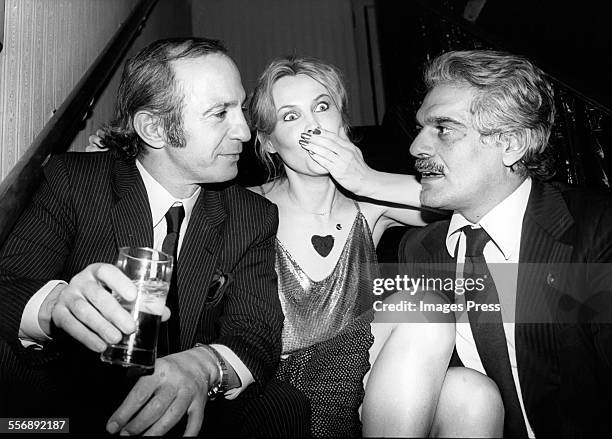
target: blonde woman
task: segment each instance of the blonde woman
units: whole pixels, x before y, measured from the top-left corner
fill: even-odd
[[[276,268],[279,279],[279,293],[285,317],[283,337],[283,356],[277,377],[291,383],[306,394],[312,405],[312,433],[316,436],[426,436],[430,434],[445,436],[494,436],[502,434],[503,410],[495,385],[485,376],[463,368],[447,369],[454,344],[454,323],[377,323],[384,315],[373,316],[372,280],[379,276],[375,249],[385,229],[397,224],[423,225],[418,208],[420,186],[413,176],[377,172],[366,165],[360,152],[348,139],[347,95],[340,73],[332,66],[319,60],[304,58],[282,58],[273,61],[261,75],[250,102],[251,122],[257,133],[257,153],[270,171],[270,181],[259,187],[251,188],[277,205],[279,210]],[[400,203],[404,208],[388,207]],[[402,300],[396,295],[389,300]]]

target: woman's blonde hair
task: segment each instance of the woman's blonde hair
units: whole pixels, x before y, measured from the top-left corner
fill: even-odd
[[[295,76],[299,74],[308,76],[322,85],[328,92],[334,104],[341,114],[344,127],[348,132],[347,94],[342,75],[338,69],[330,64],[315,58],[299,57],[290,56],[276,59],[271,62],[261,75],[250,99],[249,110],[252,128],[256,130],[257,136],[255,140],[256,153],[261,162],[265,164],[268,172],[268,181],[284,177],[285,173],[281,159],[275,154],[271,154],[266,147],[266,143],[270,140],[270,136],[276,126],[276,111],[272,93],[273,86],[280,79],[286,76]]]

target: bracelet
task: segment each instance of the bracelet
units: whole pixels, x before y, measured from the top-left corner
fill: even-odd
[[[228,389],[229,383],[228,369],[224,359],[215,348],[205,344],[197,343],[196,342],[195,347],[199,347],[204,349],[211,354],[217,361],[217,365],[219,373],[219,379],[216,384],[209,388],[207,395],[209,400],[213,400],[220,396],[223,396]]]

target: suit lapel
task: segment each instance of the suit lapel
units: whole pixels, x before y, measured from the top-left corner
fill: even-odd
[[[411,246],[410,253],[405,255],[406,260],[410,263],[404,268],[404,273],[417,278],[423,276],[427,279],[454,279],[456,271],[456,260],[451,257],[448,252],[445,244],[449,221],[446,220],[434,223],[422,231],[416,232],[423,235],[417,245]],[[450,303],[454,303],[455,299],[453,290],[444,290],[443,292]]]
[[[430,233],[424,236],[423,240],[421,242],[423,252],[427,255],[426,260],[431,263],[440,264],[438,263],[451,264],[455,264],[457,261],[450,256],[446,248],[446,236],[450,222],[448,221],[442,221],[435,224]]]
[[[220,198],[220,192],[202,189],[191,216],[181,250],[177,273],[178,279],[181,338],[181,350],[190,348],[198,325],[198,318],[204,305],[213,273],[217,265],[217,261],[221,253],[223,242],[222,235],[226,213]]]
[[[574,246],[564,243],[564,236],[572,227],[573,219],[561,194],[554,186],[534,181],[523,223],[519,261],[515,318],[515,337],[518,372],[526,410],[529,414],[542,401],[542,391],[546,386],[559,385],[560,379],[557,362],[557,324],[536,324],[540,322],[545,323],[556,321],[562,293],[558,288],[566,284],[567,270],[563,270],[563,264],[569,263]],[[534,428],[542,427],[533,424],[537,419],[530,419]]]
[[[111,219],[117,248],[128,246],[140,246],[153,247],[153,233],[151,211],[146,190],[134,161],[125,161],[118,158],[115,162],[112,180],[112,187],[116,197],[116,203],[111,208]]]
[[[519,261],[520,261],[517,288],[516,322],[526,321],[537,322],[545,312],[545,317],[554,318],[554,310],[549,309],[551,305],[556,305],[541,290],[546,285],[553,287],[564,275],[561,264],[569,262],[574,247],[563,242],[563,236],[573,224],[573,219],[560,192],[551,185],[539,183],[534,180],[523,223]]]

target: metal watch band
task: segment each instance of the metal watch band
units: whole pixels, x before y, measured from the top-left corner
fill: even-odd
[[[223,358],[216,349],[206,344],[196,343],[195,347],[203,348],[213,355],[216,358],[219,371],[219,381],[211,387],[209,388],[207,396],[209,400],[213,400],[219,397],[224,395],[228,389],[229,383],[228,369],[224,359]]]

